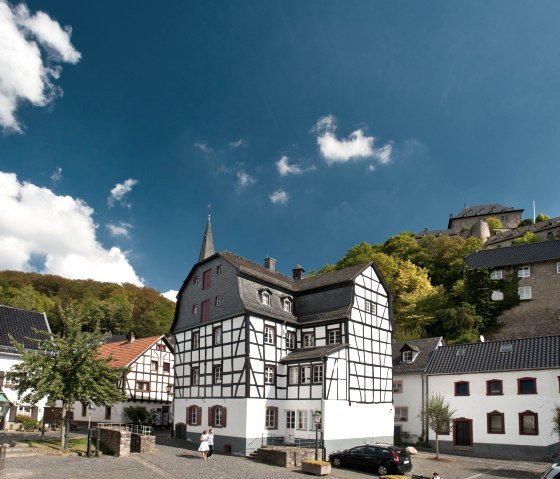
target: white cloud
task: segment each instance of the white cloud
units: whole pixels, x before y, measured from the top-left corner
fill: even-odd
[[[238,181],[238,189],[242,189],[253,184],[257,182],[256,178],[253,177],[249,174],[243,171],[238,171],[236,174]]]
[[[111,235],[111,236],[116,237],[121,237],[130,238],[130,230],[132,229],[132,225],[128,223],[123,222],[119,222],[117,225],[113,224],[107,224],[106,227]]]
[[[129,178],[122,183],[118,183],[111,189],[109,198],[108,199],[108,203],[109,207],[113,207],[116,202],[120,202],[122,205],[130,208],[130,204],[126,202],[124,198],[126,194],[130,192],[134,186],[138,183],[138,180]]]
[[[94,210],[81,200],[67,196],[59,196],[48,189],[24,182],[18,182],[16,174],[0,172],[0,269],[34,271],[33,257],[44,257],[44,265],[39,273],[60,275],[72,279],[90,279],[120,283],[127,282],[142,286],[143,282],[138,276],[129,262],[127,254],[117,247],[105,249],[96,238],[96,226],[93,220]]]
[[[174,302],[178,301],[177,300],[177,296],[178,292],[177,290],[169,290],[169,291],[162,293],[162,296]]]
[[[61,68],[56,62],[77,63],[80,59],[81,55],[70,42],[71,31],[69,27],[62,28],[59,23],[53,20],[45,13],[40,11],[32,15],[23,3],[13,9],[5,0],[0,0],[0,71],[0,126],[8,131],[21,132],[23,128],[14,115],[21,101],[27,101],[36,106],[46,106],[62,91],[52,82],[60,77]]]
[[[285,204],[289,199],[289,194],[285,191],[281,189],[278,189],[270,195],[269,196],[270,199],[272,203],[277,204],[275,203]]]
[[[228,147],[231,149],[236,149],[241,147],[246,146],[246,141],[242,138],[238,140],[237,141],[228,143]]]
[[[345,163],[351,160],[370,158],[376,158],[380,164],[387,164],[391,161],[392,146],[389,144],[378,149],[374,148],[375,137],[370,136],[366,136],[363,130],[359,129],[352,132],[347,139],[338,139],[336,136],[336,120],[332,114],[319,119],[315,125],[312,131],[317,134],[317,141],[322,156],[329,165],[336,163]]]
[[[60,182],[62,178],[62,168],[57,166],[55,170],[51,176],[51,180],[56,184]]]
[[[316,170],[316,166],[312,166],[304,168],[297,164],[289,164],[289,158],[286,156],[282,156],[276,163],[277,169],[280,176],[286,176],[290,174],[298,175],[308,171],[312,171]]]
[[[205,153],[210,153],[212,150],[206,143],[198,142],[194,144],[194,147],[199,149]]]

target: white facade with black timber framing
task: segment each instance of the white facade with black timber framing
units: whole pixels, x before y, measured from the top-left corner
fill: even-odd
[[[175,318],[172,328],[175,339],[175,384],[174,407],[175,428],[177,435],[197,442],[202,429],[215,428],[216,450],[245,455],[265,443],[314,443],[315,429],[312,414],[319,410],[322,415],[320,430],[327,452],[366,441],[393,441],[392,372],[391,338],[393,329],[390,294],[374,263],[362,265],[303,279],[303,269],[296,267],[292,278],[276,273],[274,260],[267,258],[264,267],[228,252],[214,253],[209,223],[198,263],[192,269],[179,292]]]

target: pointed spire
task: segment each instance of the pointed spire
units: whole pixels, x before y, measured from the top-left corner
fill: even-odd
[[[214,246],[211,224],[211,216],[210,212],[211,204],[208,207],[209,210],[208,215],[208,222],[206,227],[202,244],[199,256],[198,262],[200,262],[211,256],[215,253]]]

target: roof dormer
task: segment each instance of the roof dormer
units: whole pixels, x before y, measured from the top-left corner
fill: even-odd
[[[401,361],[404,363],[409,363],[413,362],[416,358],[420,351],[418,347],[414,345],[411,345],[407,343],[406,342],[400,350],[401,354]]]

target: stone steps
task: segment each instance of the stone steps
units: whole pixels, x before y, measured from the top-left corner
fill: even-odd
[[[31,457],[38,456],[39,454],[36,448],[31,447],[27,444],[23,443],[17,443],[14,445],[7,445],[6,450],[6,458],[10,458]]]

